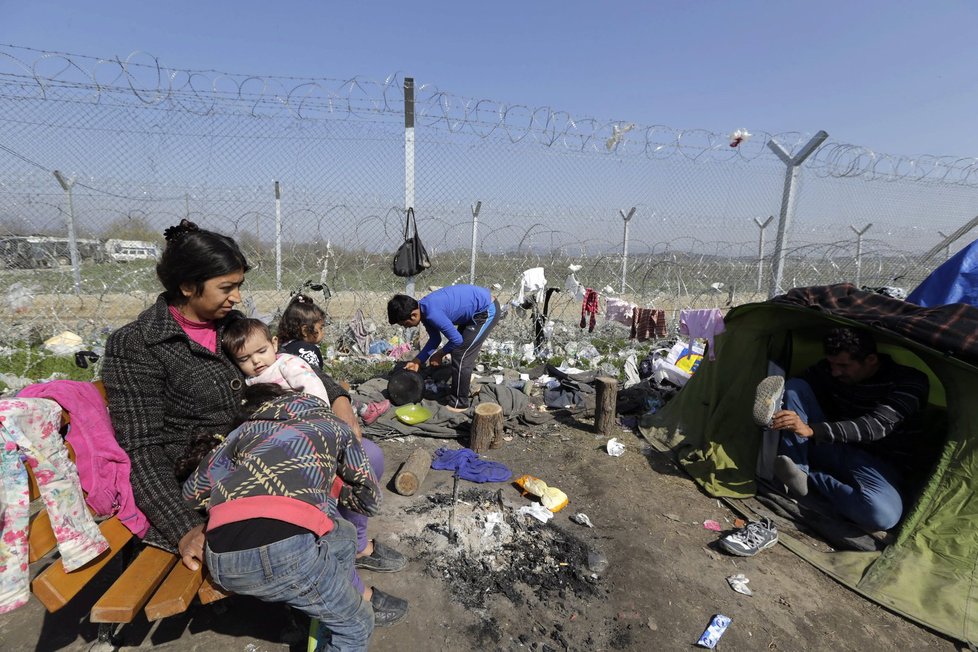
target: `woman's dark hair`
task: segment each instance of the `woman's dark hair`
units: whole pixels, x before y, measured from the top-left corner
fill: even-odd
[[[295,393],[294,391],[272,383],[259,383],[254,385],[246,386],[243,391],[241,404],[235,416],[226,433],[198,432],[188,444],[183,454],[177,461],[175,465],[175,476],[181,483],[188,478],[197,468],[206,455],[224,441],[226,435],[250,419],[265,403],[282,396]]]
[[[184,284],[194,284],[196,295],[202,294],[206,280],[240,271],[247,272],[250,268],[245,257],[235,241],[230,237],[200,228],[193,222],[183,218],[179,225],[169,227],[164,232],[166,244],[156,268],[157,275],[164,288],[168,303],[179,306],[187,301],[180,288]]]
[[[248,337],[254,334],[259,333],[263,335],[271,342],[272,336],[269,327],[259,319],[249,318],[232,319],[225,327],[222,334],[221,343],[223,350],[232,360],[243,347]]]
[[[853,360],[860,362],[864,361],[869,355],[877,353],[876,343],[871,334],[865,331],[848,328],[835,328],[828,331],[823,341],[823,350],[826,355],[835,355],[843,352],[848,353]]]
[[[389,300],[387,307],[389,324],[398,324],[410,318],[413,311],[420,307],[416,299],[406,295],[398,294]]]
[[[277,335],[281,343],[296,340],[303,340],[307,334],[302,329],[307,328],[311,330],[317,323],[326,321],[326,313],[309,297],[299,292],[292,298],[282,315],[277,328]]]

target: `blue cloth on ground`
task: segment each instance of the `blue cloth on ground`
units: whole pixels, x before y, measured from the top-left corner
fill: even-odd
[[[504,482],[511,479],[512,473],[504,464],[480,459],[478,454],[467,448],[452,450],[445,448],[439,448],[435,452],[431,468],[438,470],[452,470],[457,472],[460,478],[474,482],[482,483],[487,482]]]
[[[907,302],[926,307],[933,307],[955,303],[963,303],[978,306],[978,240],[968,245],[937,268],[907,297]]]

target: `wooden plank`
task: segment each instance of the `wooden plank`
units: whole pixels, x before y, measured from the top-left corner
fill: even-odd
[[[57,542],[51,524],[49,514],[45,511],[41,511],[32,518],[29,525],[29,563],[33,563],[40,559],[53,550]]]
[[[91,622],[106,623],[130,623],[143,607],[177,561],[176,556],[166,551],[151,547],[146,547],[142,551],[92,608],[90,618]]]
[[[61,559],[57,560],[37,576],[32,583],[32,591],[49,612],[55,612],[66,604],[117,554],[132,537],[132,533],[115,517],[102,522],[99,526],[102,533],[110,544],[110,548],[95,560],[71,573],[66,573]]]
[[[202,583],[203,571],[200,567],[195,572],[189,569],[181,562],[175,565],[157,592],[146,605],[145,614],[148,620],[152,622],[166,617],[184,612],[188,608]]]
[[[197,595],[202,604],[209,604],[225,598],[232,594],[227,592],[221,587],[215,583],[209,573],[205,573],[204,577]]]

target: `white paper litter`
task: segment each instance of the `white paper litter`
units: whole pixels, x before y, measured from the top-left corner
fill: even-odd
[[[539,503],[532,503],[534,504],[524,506],[520,508],[518,513],[521,515],[528,515],[544,523],[546,523],[553,518],[554,514],[550,510]]]
[[[625,451],[625,446],[616,439],[618,438],[612,438],[608,440],[606,447],[607,453],[611,456],[615,457],[619,457],[623,455]]]
[[[591,521],[587,515],[583,513],[577,513],[570,517],[572,521],[579,524],[590,528],[594,527]]]
[[[745,575],[741,573],[726,578],[727,582],[734,591],[749,596],[753,595],[752,590],[747,585],[750,580]]]

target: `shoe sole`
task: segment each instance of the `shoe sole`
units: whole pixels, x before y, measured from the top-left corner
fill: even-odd
[[[781,376],[770,376],[763,379],[757,386],[752,416],[756,425],[760,427],[766,427],[770,425],[774,415],[780,408],[784,393],[785,379]]]
[[[392,573],[402,571],[407,565],[406,561],[404,564],[395,568],[383,567],[377,567],[367,564],[355,563],[355,568],[359,570],[367,570],[372,572],[385,573]]]
[[[760,552],[769,548],[777,544],[778,540],[777,537],[766,543],[753,552],[748,552],[743,550],[730,548],[724,545],[724,541],[721,541],[720,546],[727,552],[733,555],[741,557],[751,557],[756,555]]]

